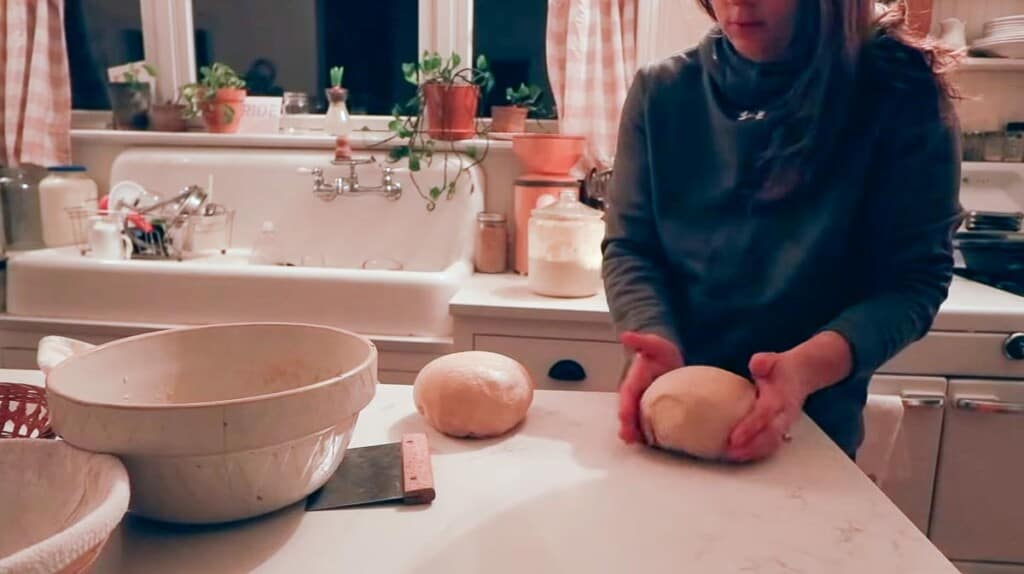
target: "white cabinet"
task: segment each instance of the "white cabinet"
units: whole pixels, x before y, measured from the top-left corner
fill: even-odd
[[[625,356],[620,344],[601,341],[574,340],[488,335],[474,335],[474,349],[499,353],[512,357],[524,365],[530,373],[538,389],[598,391],[612,392],[616,391],[625,363]]]
[[[936,480],[931,536],[936,545],[952,560],[998,562],[1024,564],[1024,498],[1021,494],[1024,483],[1024,381],[970,380],[951,380],[943,428],[940,459]]]
[[[902,398],[904,410],[900,431],[896,438],[889,466],[890,472],[880,487],[921,531],[927,534],[930,520],[934,480],[939,453],[947,380],[939,377],[918,377],[877,375],[871,381],[868,392],[874,395],[893,395]],[[871,428],[865,428],[867,433],[873,432]]]

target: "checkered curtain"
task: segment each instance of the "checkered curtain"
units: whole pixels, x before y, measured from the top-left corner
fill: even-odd
[[[636,17],[638,0],[549,0],[546,40],[548,74],[558,110],[561,133],[587,136],[588,142],[583,168],[611,168],[613,161],[620,115],[636,66]]]
[[[63,26],[63,0],[0,0],[0,65],[3,73],[0,88],[0,133],[3,139],[0,149],[0,164],[10,166],[28,163],[45,166],[70,163],[71,88]]]

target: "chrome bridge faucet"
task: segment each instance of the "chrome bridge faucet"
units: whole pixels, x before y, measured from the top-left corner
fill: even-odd
[[[355,196],[372,194],[381,195],[390,200],[398,200],[402,195],[402,188],[400,183],[394,180],[394,168],[384,165],[381,169],[382,176],[381,184],[376,186],[365,186],[360,183],[356,170],[356,166],[376,163],[376,158],[372,157],[365,159],[335,159],[331,161],[332,165],[346,166],[350,169],[348,174],[328,182],[321,167],[303,169],[299,171],[311,174],[314,178],[312,191],[317,198],[326,202],[332,201],[339,196]]]

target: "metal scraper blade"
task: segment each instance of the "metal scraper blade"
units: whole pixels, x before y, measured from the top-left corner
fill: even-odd
[[[321,510],[403,500],[403,471],[401,442],[349,449],[335,473],[321,489],[313,493],[307,500],[306,510]]]

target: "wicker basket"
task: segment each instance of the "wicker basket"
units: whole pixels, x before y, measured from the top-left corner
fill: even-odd
[[[14,383],[0,382],[0,438],[51,438],[55,436],[50,424],[50,419],[44,389],[30,385]]]

